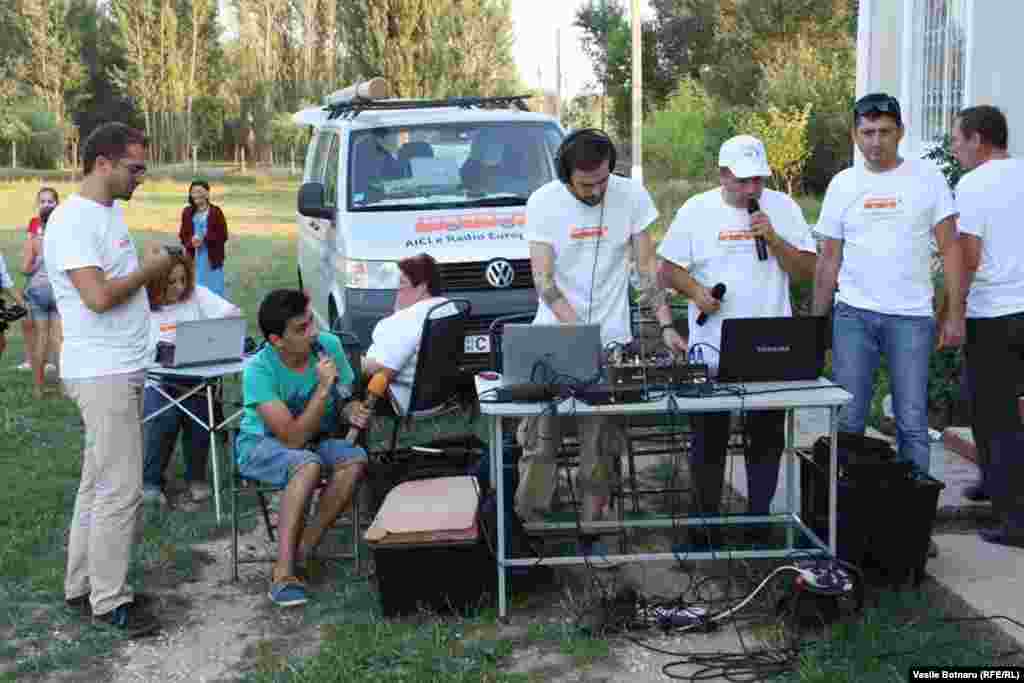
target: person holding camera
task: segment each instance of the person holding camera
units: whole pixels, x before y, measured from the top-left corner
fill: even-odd
[[[9,293],[16,303],[23,305],[24,303],[21,297],[14,288],[14,283],[6,268],[6,264],[1,253],[0,255],[0,308],[6,308],[5,296]],[[6,348],[6,323],[3,318],[0,318],[0,357]]]
[[[183,453],[185,460],[185,477],[191,502],[198,503],[210,498],[212,491],[206,480],[209,445],[209,432],[182,410],[168,408],[143,424],[144,436],[143,502],[167,504],[167,497],[164,491],[164,474],[172,456],[179,431],[184,431]],[[181,247],[170,247],[172,266],[165,276],[150,281],[147,286],[151,316],[152,343],[175,344],[178,323],[210,318],[241,317],[241,309],[197,282],[194,264]],[[160,411],[171,402],[164,394],[176,397],[191,390],[197,384],[195,379],[166,377],[162,381],[146,380],[143,415],[148,416]],[[205,395],[200,393],[183,400],[183,408],[204,422],[208,420],[208,410]]]
[[[70,526],[65,584],[66,604],[70,609],[117,630],[126,637],[137,637],[155,632],[160,626],[139,595],[134,594],[127,575],[142,496],[143,449],[141,415],[145,370],[152,360],[150,313],[144,285],[165,275],[174,263],[165,247],[148,246],[141,263],[118,201],[128,201],[146,173],[146,135],[119,122],[97,126],[83,144],[83,180],[79,191],[52,212],[44,238],[44,260],[65,330],[59,369],[67,393],[79,407],[85,431],[81,478]]]

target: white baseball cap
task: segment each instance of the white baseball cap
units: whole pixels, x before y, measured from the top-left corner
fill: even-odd
[[[748,135],[740,135],[729,139],[722,144],[719,155],[719,166],[728,168],[737,178],[749,178],[758,176],[770,177],[772,172],[769,166],[764,145],[758,138]]]

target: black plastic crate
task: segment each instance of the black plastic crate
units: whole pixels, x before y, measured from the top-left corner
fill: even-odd
[[[840,439],[840,474],[837,484],[837,553],[839,557],[860,567],[870,583],[897,586],[912,580],[916,586],[923,578],[930,538],[934,524],[938,496],[945,484],[919,471],[911,462],[898,458],[893,450],[878,448],[876,443],[865,446],[856,439]],[[829,441],[825,437],[817,442],[810,461],[801,468],[802,517],[821,539],[827,539],[828,529]]]
[[[384,616],[389,617],[413,613],[425,608],[440,613],[458,613],[493,604],[497,580],[496,569],[487,546],[479,539],[476,543],[464,544],[378,547],[373,549],[377,587]]]

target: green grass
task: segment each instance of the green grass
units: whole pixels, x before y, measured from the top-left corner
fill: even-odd
[[[0,681],[43,679],[57,672],[73,672],[105,667],[121,642],[70,617],[62,607],[66,531],[79,476],[82,432],[76,408],[66,398],[32,401],[30,374],[13,369],[22,359],[22,342],[17,324],[8,332],[9,347],[0,363],[0,481],[0,531],[5,541],[0,547]],[[302,613],[303,624],[322,624],[323,645],[311,658],[300,660],[268,640],[250,648],[248,678],[255,683],[275,681],[488,681],[507,683],[534,680],[527,676],[502,673],[504,659],[516,645],[540,645],[561,653],[581,665],[609,657],[612,641],[589,637],[566,624],[536,623],[517,644],[498,638],[494,610],[488,608],[470,616],[445,619],[426,617],[397,621],[382,620],[374,593],[346,567],[332,568],[330,583]],[[225,208],[232,231],[226,263],[230,295],[249,317],[251,334],[257,334],[254,318],[259,301],[270,288],[295,285],[295,238],[293,222],[296,181],[264,176],[214,179],[214,200]],[[904,681],[906,663],[897,678],[887,666],[872,668],[869,654],[885,647],[928,645],[947,635],[948,628],[900,627],[908,614],[928,614],[928,605],[892,601],[868,614],[862,625],[834,629],[832,638],[805,651],[797,681]],[[136,583],[187,596],[177,588],[196,576],[202,564],[212,562],[195,545],[229,533],[227,525],[217,526],[209,506],[193,512],[147,510],[143,540],[130,571]],[[173,241],[188,178],[151,179],[128,206],[127,219],[138,241]],[[21,225],[30,217],[38,179],[0,183],[0,247],[10,267],[18,261],[23,235]],[[980,661],[982,644],[963,637],[955,646],[918,660],[923,663],[960,659],[960,663]],[[692,189],[678,184],[654,184],[653,191],[666,222]],[[57,184],[65,197],[72,185]],[[813,212],[817,202],[810,200],[805,208]]]

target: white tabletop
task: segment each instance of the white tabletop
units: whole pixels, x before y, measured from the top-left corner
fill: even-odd
[[[657,392],[658,399],[650,401],[601,405],[590,405],[574,398],[563,399],[556,403],[558,413],[572,415],[603,414],[642,414],[676,412],[687,413],[744,410],[750,411],[842,406],[852,399],[851,394],[824,377],[815,380],[786,382],[756,382],[740,384],[719,384],[715,386],[723,392],[707,397],[670,397],[664,392]],[[551,410],[550,403],[494,402],[494,390],[503,386],[502,379],[487,380],[477,375],[475,381],[481,414],[504,417],[519,417],[535,415]]]
[[[223,363],[176,368],[164,366],[154,362],[146,369],[147,374],[162,376],[169,375],[202,379],[212,379],[227,375],[241,373],[252,355],[249,355],[240,360]]]

